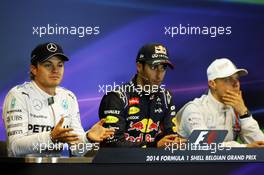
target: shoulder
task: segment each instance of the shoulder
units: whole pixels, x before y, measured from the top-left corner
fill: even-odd
[[[127,104],[127,97],[126,93],[122,92],[124,91],[118,90],[116,91],[112,91],[104,95],[102,99],[102,103],[107,103],[107,104],[111,103],[120,104]]]
[[[196,114],[201,115],[203,110],[204,110],[204,106],[206,98],[206,95],[202,95],[201,97],[197,98],[193,99],[195,100],[190,101],[187,103],[179,110],[178,115],[185,117],[185,116],[189,116],[193,114]]]
[[[169,104],[173,103],[173,96],[171,92],[172,91],[170,91],[167,89],[161,87],[160,89],[160,93],[161,93],[166,103],[166,105]]]
[[[24,95],[29,97],[29,92],[32,87],[31,83],[29,82],[25,82],[25,83],[18,85],[17,85],[10,89],[8,93],[7,92],[7,96],[23,97],[22,96]]]
[[[58,95],[63,96],[69,97],[71,99],[75,101],[77,101],[77,97],[76,96],[73,92],[63,87],[59,87],[61,86],[57,87],[56,92],[57,90]]]

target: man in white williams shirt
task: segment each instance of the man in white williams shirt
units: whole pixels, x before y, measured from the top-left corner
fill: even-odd
[[[55,43],[46,43],[38,45],[32,52],[31,56],[30,75],[31,81],[14,87],[8,93],[5,99],[3,107],[3,119],[5,124],[7,135],[7,144],[8,156],[13,157],[21,157],[29,155],[40,156],[61,156],[63,151],[63,146],[69,146],[72,155],[80,156],[83,155],[95,145],[90,142],[99,142],[106,138],[110,137],[114,134],[114,130],[102,127],[104,121],[97,122],[89,131],[84,132],[81,124],[78,103],[75,95],[70,91],[59,86],[63,78],[64,70],[64,62],[69,60],[59,45]]]
[[[207,73],[209,90],[208,94],[204,95],[189,102],[181,108],[177,114],[178,132],[182,137],[189,137],[193,130],[209,130],[224,129],[228,131],[228,133],[224,141],[224,146],[239,147],[264,147],[264,135],[259,126],[256,120],[254,120],[249,110],[245,105],[240,88],[240,84],[239,77],[249,74],[246,69],[237,69],[235,65],[227,58],[220,58],[222,59],[217,59],[210,64],[207,70]],[[242,144],[236,142],[238,135],[244,143]]]

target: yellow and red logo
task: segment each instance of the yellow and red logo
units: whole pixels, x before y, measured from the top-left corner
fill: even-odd
[[[129,106],[136,105],[140,104],[139,103],[139,98],[138,97],[134,97],[134,98],[129,99]]]
[[[159,121],[156,123],[152,121],[154,120],[145,118],[140,121],[133,123],[135,122],[131,122],[130,125],[130,129],[129,127],[128,131],[136,130],[137,131],[141,131],[143,133],[148,133],[155,130],[156,131],[160,130],[159,129]]]
[[[137,107],[130,107],[129,110],[128,114],[131,115],[136,114],[141,111],[140,110],[138,107]]]
[[[105,122],[106,123],[110,123],[113,124],[111,123],[116,123],[120,120],[118,118],[114,116],[108,115],[107,117],[106,115]]]

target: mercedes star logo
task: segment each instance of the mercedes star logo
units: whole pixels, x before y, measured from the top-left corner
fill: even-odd
[[[57,51],[57,47],[54,43],[51,43],[47,44],[47,50],[51,52],[56,52]]]

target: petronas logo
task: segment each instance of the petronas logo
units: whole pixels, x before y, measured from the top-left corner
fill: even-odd
[[[69,109],[68,108],[68,101],[64,99],[62,102],[62,106],[64,109],[65,110]]]

